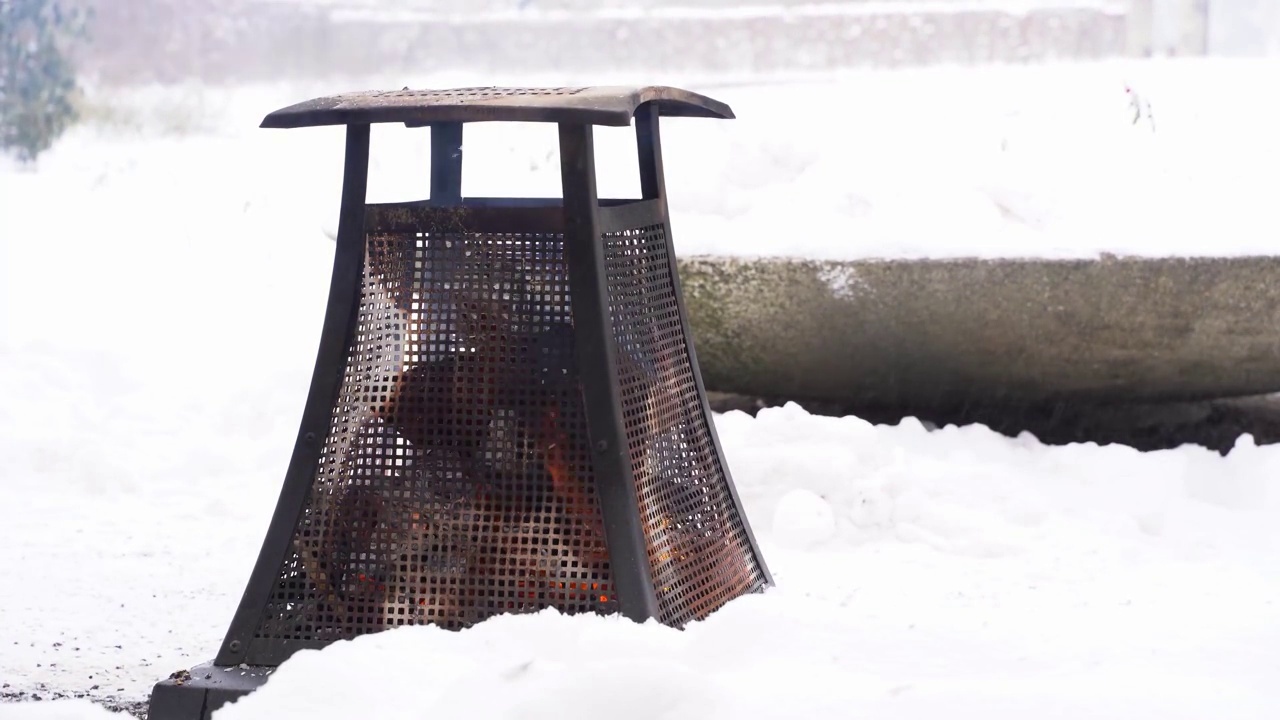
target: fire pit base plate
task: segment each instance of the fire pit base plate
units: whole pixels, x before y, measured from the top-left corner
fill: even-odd
[[[222,666],[206,663],[194,667],[187,671],[181,671],[156,685],[153,690],[147,716],[149,720],[208,720],[217,709],[254,691],[264,685],[273,668],[242,666]]]

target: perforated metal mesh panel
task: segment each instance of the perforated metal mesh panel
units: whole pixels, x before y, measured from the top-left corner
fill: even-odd
[[[555,607],[565,612],[613,611],[616,607],[575,362],[568,281],[561,235],[524,234],[485,235],[405,230],[402,221],[394,231],[371,231],[355,336],[315,478],[267,611],[255,634],[257,641],[327,642],[399,625],[430,623],[459,629],[496,614]]]
[[[713,443],[697,389],[674,288],[665,225],[657,224],[605,235],[609,306],[618,353],[625,429],[646,537],[648,557],[659,601],[662,622],[678,626],[706,616],[735,597],[761,588],[766,584],[729,491],[728,479]]]

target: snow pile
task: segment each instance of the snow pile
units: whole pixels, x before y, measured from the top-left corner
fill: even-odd
[[[1280,563],[1280,448],[1241,444],[1226,458],[1195,448],[1144,454],[1120,447],[1047,447],[975,427],[928,432],[917,422],[878,428],[855,418],[818,418],[792,407],[717,418],[728,460],[778,586],[763,595],[742,598],[685,633],[608,618],[502,617],[460,635],[413,627],[299,654],[261,692],[217,714],[217,720],[364,715],[520,718],[805,717],[923,718],[956,713],[991,718],[1060,717],[1265,718],[1280,710]],[[326,90],[294,87],[206,91],[228,102],[203,128],[144,138],[124,129],[77,129],[33,171],[0,167],[0,375],[0,543],[5,559],[0,612],[0,695],[38,688],[103,698],[143,699],[154,681],[213,657],[243,589],[273,508],[309,383],[334,248],[323,232],[338,202],[341,130],[261,131],[253,128],[264,111]],[[1223,171],[1267,164],[1276,142],[1257,114],[1236,118],[1213,103],[1231,78],[1263,66],[1151,66],[1153,108],[1173,139],[1143,155],[1205,170],[1207,177],[1145,188],[1131,179],[1161,176],[1134,156],[1086,168],[1093,142],[1127,149],[1123,101],[1079,108],[1054,99],[1112,71],[1101,68],[856,75],[834,85],[865,109],[842,111],[803,134],[789,131],[766,89],[726,89],[743,120],[668,122],[668,171],[682,250],[856,256],[1135,251],[1148,254],[1244,252],[1274,228],[1249,177]],[[554,131],[491,126],[468,131],[468,194],[555,194]],[[372,200],[421,198],[427,185],[425,133],[389,129],[375,137]],[[1111,236],[1099,188],[1126,189],[1116,208],[1168,199],[1154,226],[1181,218],[1185,236]],[[1026,229],[995,215],[979,190],[1002,179],[1045,207],[1046,229]],[[629,132],[601,131],[604,194],[634,195]],[[1001,133],[976,117],[1023,108],[1006,137],[1008,152],[1059,159],[1057,166],[995,166]],[[94,718],[106,711],[62,701],[0,705],[0,718]],[[524,146],[524,132],[547,138],[535,155]],[[812,88],[778,88],[784,100],[808,97]],[[1170,188],[1200,193],[1191,207]]]
[[[459,635],[421,627],[374,636],[299,655],[274,675],[264,690],[219,713],[217,719],[349,717],[375,701],[386,718],[417,717],[425,708],[446,717],[539,718],[648,718],[937,717],[962,708],[971,717],[1264,717],[1280,708],[1280,693],[1270,682],[1280,665],[1280,615],[1272,599],[1280,583],[1275,563],[1277,502],[1266,495],[1280,466],[1280,451],[1243,446],[1225,460],[1191,449],[1146,455],[1120,448],[1042,448],[1029,439],[1009,440],[977,427],[929,433],[917,423],[878,429],[859,420],[815,418],[793,407],[764,411],[757,420],[736,412],[720,419],[728,455],[779,585],[764,595],[742,598],[684,633],[610,618],[504,617]]]
[[[1280,690],[1272,682],[1280,663],[1280,565],[1279,448],[1242,444],[1226,458],[1194,448],[1144,454],[1121,447],[1043,447],[1030,438],[1008,439],[976,426],[929,432],[916,421],[880,428],[854,418],[818,418],[792,407],[718,418],[727,456],[778,585],[763,595],[744,597],[684,632],[612,618],[560,617],[555,613],[494,619],[462,633],[410,627],[300,653],[278,670],[263,690],[217,713],[216,720],[352,717],[374,704],[382,718],[418,718],[425,709],[445,717],[618,718],[789,718],[818,712],[835,717],[926,718],[963,707],[967,717],[1020,718],[1036,713],[1057,717],[1265,718],[1280,708]],[[97,651],[134,633],[166,635],[178,656],[132,671],[139,691],[192,656],[209,659],[257,548],[238,534],[258,540],[266,513],[220,494],[240,491],[265,478],[251,479],[224,477],[229,486],[203,488],[205,507],[180,508],[197,501],[199,489],[177,489],[178,502],[156,487],[129,493],[135,520],[103,518],[119,506],[94,498],[95,512],[59,509],[49,488],[31,492],[24,504],[26,534],[5,541],[19,550],[20,583],[9,587],[2,606],[18,610],[14,637],[51,639],[72,632]],[[82,542],[117,546],[100,574],[59,578],[51,594],[46,567],[67,567],[73,547],[65,537],[77,526],[89,536]],[[136,663],[136,647],[75,660],[61,684],[103,665]],[[29,661],[55,657],[48,649],[18,662],[4,649],[5,677],[38,678]],[[63,613],[38,614],[22,598],[51,604]],[[116,599],[130,603],[128,612],[113,610]],[[16,718],[30,706],[5,707]]]

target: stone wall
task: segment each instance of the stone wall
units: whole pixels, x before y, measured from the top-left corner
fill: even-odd
[[[698,358],[708,389],[754,397],[808,399],[863,408],[933,409],[982,404],[1169,402],[1266,394],[1280,391],[1280,335],[1268,329],[1280,326],[1280,286],[1270,280],[1280,271],[1280,258],[1114,258],[1101,260],[943,260],[835,261],[685,257],[678,261]]]

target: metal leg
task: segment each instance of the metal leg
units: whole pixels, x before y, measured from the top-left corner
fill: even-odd
[[[615,347],[612,336],[595,174],[592,126],[561,123],[559,131],[565,223],[565,235],[577,356],[608,547],[621,614],[640,622],[658,616],[658,606],[651,574],[624,426]]]
[[[215,662],[219,665],[256,664],[250,648],[251,640],[277,582],[288,553],[298,519],[312,485],[315,470],[329,426],[331,413],[340,390],[348,347],[358,311],[364,252],[364,218],[368,169],[370,128],[368,124],[348,126],[340,220],[329,297],[314,372],[297,439],[271,524],[266,534],[259,557]]]
[[[637,111],[635,121],[642,199],[661,199],[665,201],[665,180],[660,138],[658,108],[651,103],[640,107]]]
[[[442,123],[431,126],[431,149],[430,196],[433,201],[461,201],[463,123]]]

